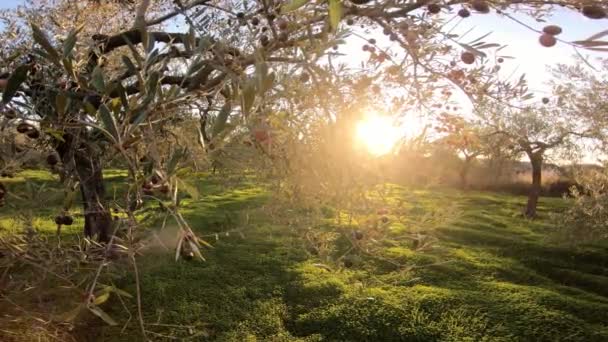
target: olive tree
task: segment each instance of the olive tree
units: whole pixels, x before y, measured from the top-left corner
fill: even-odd
[[[200,143],[211,157],[218,156],[227,142],[250,134],[259,142],[267,141],[268,115],[282,102],[294,102],[283,85],[297,78],[301,89],[307,89],[306,83],[322,84],[330,79],[329,73],[349,73],[348,68],[336,68],[334,63],[345,62],[344,54],[337,50],[345,39],[362,39],[366,58],[365,77],[360,78],[352,97],[371,90],[379,94],[389,87],[397,87],[404,94],[392,102],[401,105],[401,110],[426,103],[438,88],[452,87],[466,93],[473,102],[505,93],[505,84],[496,81],[495,67],[489,63],[491,55],[501,59],[497,51],[500,45],[478,39],[468,42],[448,32],[443,24],[453,15],[463,18],[495,11],[509,21],[511,11],[540,16],[552,10],[552,5],[561,5],[595,19],[606,17],[606,9],[599,1],[580,6],[578,1],[430,1],[377,3],[373,1],[283,2],[254,1],[250,2],[194,0],[190,1],[152,1],[79,2],[76,11],[66,11],[72,1],[44,1],[53,17],[22,9],[2,13],[8,24],[3,39],[9,42],[3,49],[3,107],[17,110],[14,120],[19,122],[17,130],[53,150],[58,160],[49,155],[48,162],[62,173],[62,179],[78,185],[84,202],[85,234],[108,242],[112,226],[102,175],[104,158],[119,159],[125,164],[133,184],[123,205],[128,212],[139,207],[141,197],[168,194],[175,198],[178,189],[188,189],[177,176],[180,160],[187,160],[187,148],[176,148],[161,157],[158,146],[158,132],[186,113],[201,118]],[[553,27],[541,32],[541,45],[552,46],[559,32]],[[179,17],[186,23],[187,32],[176,30],[173,20]],[[98,14],[92,6],[110,6],[96,21],[88,19]],[[370,36],[372,31],[383,31],[387,45]],[[107,32],[101,32],[99,22],[116,22]],[[73,21],[60,17],[64,10],[75,16]],[[66,220],[58,216],[58,225]]]
[[[513,154],[525,154],[531,165],[532,173],[531,186],[524,215],[531,218],[536,216],[536,210],[542,182],[542,166],[549,152],[555,153],[576,150],[579,139],[593,138],[597,137],[595,121],[583,120],[579,113],[563,109],[556,105],[548,103],[538,106],[515,107],[503,105],[480,106],[476,112],[491,132],[490,135],[499,135],[508,139],[508,144]]]

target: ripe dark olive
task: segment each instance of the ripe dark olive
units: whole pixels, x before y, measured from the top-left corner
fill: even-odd
[[[3,199],[6,193],[6,190],[3,184],[1,182],[0,185],[0,199]]]
[[[587,5],[582,8],[582,11],[583,15],[591,19],[601,19],[607,16],[606,12],[603,8],[598,5]]]
[[[355,231],[354,235],[357,240],[359,240],[363,239],[364,235],[361,231]]]
[[[348,26],[349,24],[349,26],[354,24],[354,20],[352,18],[349,18],[349,20],[348,18],[346,22]]]
[[[550,35],[555,36],[560,34],[561,32],[562,34],[562,28],[556,25],[548,25],[543,28],[543,32]]]
[[[73,224],[73,217],[68,215],[64,216],[63,217],[63,223],[64,225],[68,225],[68,226]]]
[[[151,176],[150,181],[151,184],[155,184],[154,185],[159,183],[160,179],[158,176],[158,175],[155,174]]]
[[[544,33],[544,34],[541,35],[539,39],[540,44],[545,47],[551,47],[555,45],[556,45],[557,41],[555,37],[552,35]]]
[[[361,5],[369,3],[372,0],[351,0],[352,3],[356,5]]]
[[[498,64],[499,63],[503,63],[504,62],[504,58],[501,57],[497,59]]]
[[[20,123],[16,128],[19,133],[26,133],[32,129],[34,127],[29,124],[25,123]]]
[[[159,189],[160,192],[164,194],[167,194],[169,191],[170,190],[168,185],[164,184],[166,185],[162,185]]]
[[[466,64],[473,64],[475,61],[475,56],[473,53],[466,51],[461,54],[461,60]]]
[[[467,18],[471,15],[470,11],[465,8],[463,8],[458,11],[458,15],[463,18]]]
[[[4,115],[7,119],[11,120],[16,118],[16,112],[12,109],[8,109],[5,113],[4,111]]]
[[[548,104],[550,102],[549,98],[545,97],[543,98],[542,99],[542,103],[544,104]]]
[[[390,40],[393,41],[397,41],[398,39],[398,35],[394,33],[391,33],[389,37]]]
[[[451,67],[455,67],[456,66],[456,62],[454,61],[450,61],[450,65]]]
[[[475,10],[481,13],[489,13],[490,10],[487,2],[483,0],[475,0],[471,2],[471,7]]]
[[[373,45],[377,44],[376,43],[376,40],[373,38],[372,38],[368,40],[369,43]]]
[[[436,14],[440,12],[442,7],[437,4],[429,4],[427,7],[428,12],[432,14]]]
[[[49,154],[46,159],[47,164],[51,165],[52,166],[56,165],[59,161],[58,157],[54,154]]]
[[[260,22],[259,18],[255,17],[254,16],[251,20],[251,24],[254,26],[257,26]]]
[[[269,39],[266,35],[262,35],[260,38],[260,42],[262,46],[267,46],[269,43]]]
[[[29,138],[34,139],[38,139],[40,136],[40,132],[38,130],[34,129],[33,129],[26,133],[26,134]]]
[[[277,27],[281,30],[287,30],[288,26],[288,22],[284,19],[281,19],[277,21]]]
[[[54,222],[58,225],[63,225],[63,216],[57,216],[54,218]]]
[[[345,259],[344,262],[343,261],[345,267],[347,268],[351,268],[353,266],[353,262],[349,259]]]
[[[236,17],[240,19],[244,18],[244,16],[245,16],[243,12],[238,12],[236,15]]]

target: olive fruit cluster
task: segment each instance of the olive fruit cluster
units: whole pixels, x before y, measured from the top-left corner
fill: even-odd
[[[73,217],[69,215],[57,215],[54,220],[57,225],[66,225],[68,226],[73,224]]]

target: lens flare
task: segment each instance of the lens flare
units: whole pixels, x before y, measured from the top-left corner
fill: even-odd
[[[358,122],[356,128],[356,134],[357,138],[371,154],[379,156],[390,153],[393,149],[401,136],[399,128],[395,126],[389,117],[377,115],[370,115]]]

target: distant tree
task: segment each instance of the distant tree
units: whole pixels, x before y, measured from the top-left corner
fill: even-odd
[[[478,108],[477,114],[491,131],[490,135],[499,135],[509,139],[509,145],[515,154],[522,153],[526,155],[531,164],[532,170],[532,182],[524,215],[531,218],[536,216],[536,210],[541,188],[542,166],[548,152],[554,152],[577,149],[577,139],[592,138],[597,137],[594,121],[581,120],[580,113],[562,109],[557,106],[553,106],[548,103],[540,106],[518,108],[495,104]]]
[[[480,127],[460,116],[452,115],[446,113],[442,113],[439,119],[439,123],[435,130],[444,135],[435,143],[444,144],[455,150],[458,155],[462,158],[462,164],[459,172],[460,186],[465,190],[468,186],[467,177],[473,162],[480,156],[484,154],[486,149]]]

